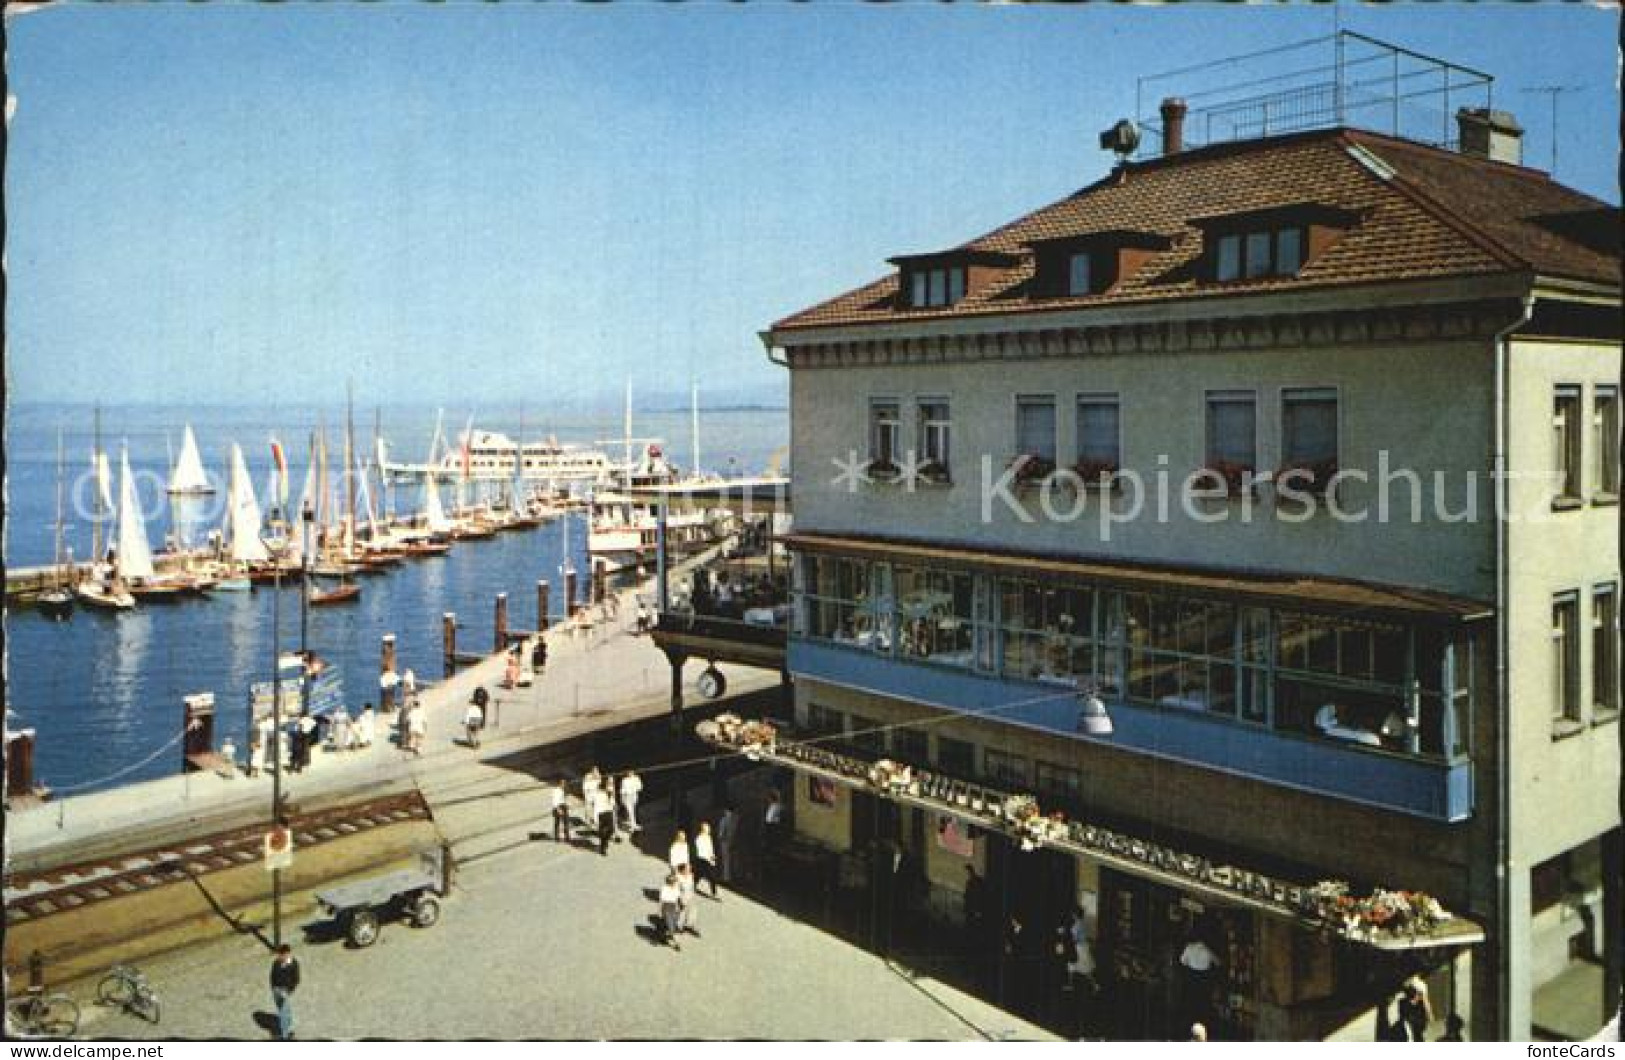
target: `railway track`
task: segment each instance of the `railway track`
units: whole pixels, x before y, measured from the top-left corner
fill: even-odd
[[[5,922],[8,928],[199,876],[254,863],[261,858],[265,825],[255,824],[137,852],[96,859],[8,877],[4,886]],[[416,790],[293,816],[290,821],[296,851],[380,827],[432,818],[430,808]]]

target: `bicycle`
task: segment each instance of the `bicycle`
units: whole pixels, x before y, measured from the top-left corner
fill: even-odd
[[[26,994],[5,1000],[6,1033],[21,1038],[69,1038],[77,1032],[80,1014],[78,1004],[66,994],[47,994],[38,988],[31,988]]]
[[[161,1014],[161,1005],[158,997],[141,971],[133,966],[115,965],[98,985],[98,1001],[103,1004],[114,1005],[153,1024],[158,1024]]]

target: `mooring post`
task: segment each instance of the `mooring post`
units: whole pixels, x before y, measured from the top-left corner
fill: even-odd
[[[444,677],[449,679],[454,675],[456,666],[456,613],[448,612],[443,614],[443,650],[444,658],[443,665]]]
[[[564,574],[564,614],[567,619],[575,614],[576,609],[575,604],[576,600],[577,574],[573,567],[566,567]]]
[[[592,574],[592,603],[597,604],[603,604],[606,595],[608,578],[607,571],[607,562],[601,559],[595,561]]]
[[[536,584],[537,604],[537,617],[536,628],[539,633],[545,631],[549,624],[549,603],[550,587],[547,580],[538,580]]]
[[[380,678],[380,712],[389,712],[396,709],[396,699],[398,695],[399,678],[396,668],[396,637],[392,634],[383,634],[381,642]]]
[[[495,598],[494,613],[494,642],[493,653],[500,653],[506,651],[508,638],[508,598],[506,593],[498,593]]]

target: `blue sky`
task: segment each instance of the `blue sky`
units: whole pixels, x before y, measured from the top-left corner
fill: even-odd
[[[1112,161],[1095,146],[1098,131],[1134,110],[1135,77],[1331,32],[1331,7],[1023,7],[707,5],[96,5],[71,3],[9,19],[9,69],[15,102],[6,174],[9,279],[7,380],[13,400],[220,402],[333,401],[353,376],[359,400],[614,407],[625,379],[650,403],[684,392],[691,377],[712,400],[774,399],[783,383],[755,338],[772,320],[882,274],[886,256],[955,244],[1100,177]],[[1495,105],[1515,111],[1526,130],[1526,162],[1545,168],[1551,145],[1549,100],[1531,86],[1584,86],[1561,97],[1560,179],[1617,203],[1616,11],[1570,5],[1410,5],[1342,10],[1343,26],[1496,74]]]

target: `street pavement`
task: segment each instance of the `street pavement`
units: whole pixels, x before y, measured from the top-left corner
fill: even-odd
[[[426,931],[391,922],[371,949],[352,950],[315,915],[287,928],[304,971],[294,1010],[300,1038],[777,1039],[981,1040],[1050,1039],[1049,1034],[943,984],[894,968],[872,954],[725,889],[720,902],[700,898],[698,937],[684,937],[680,953],[656,941],[651,929],[664,862],[617,841],[605,857],[587,846],[531,837],[516,823],[514,845],[466,866],[438,925]],[[163,1022],[153,1027],[125,1014],[87,1005],[82,1034],[93,1038],[266,1038],[271,1014],[267,950],[249,937],[233,937],[152,960],[144,968],[163,1001]]]

